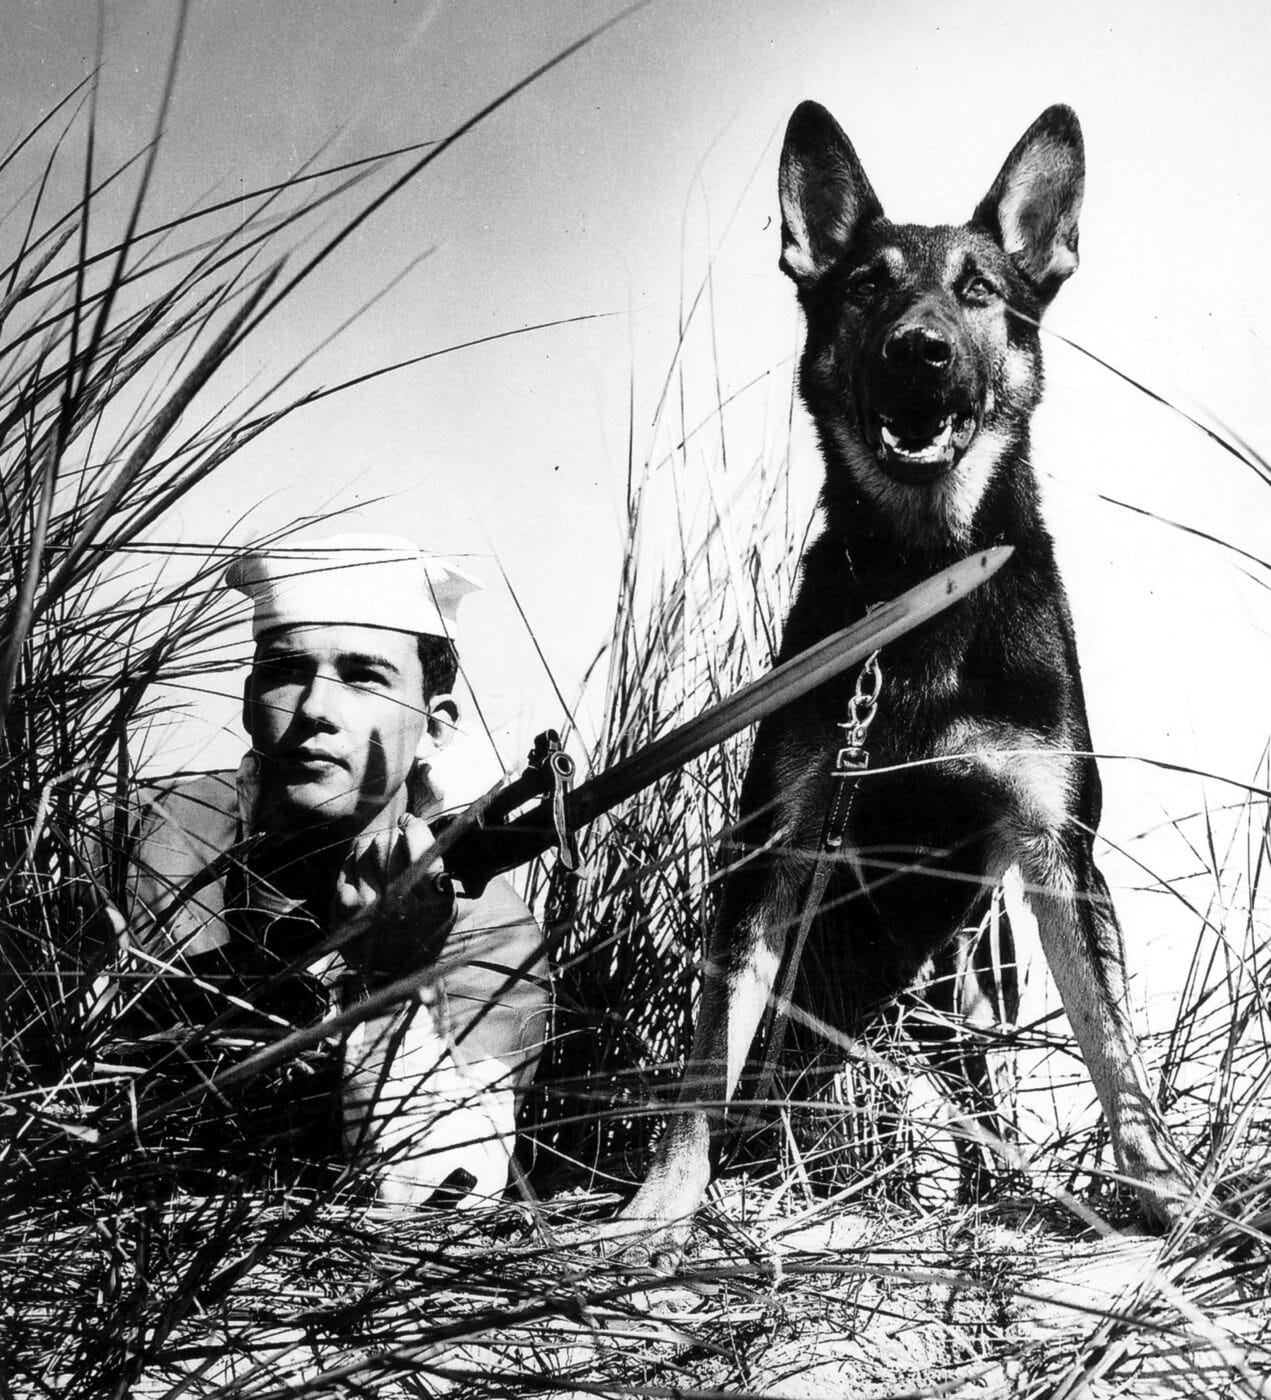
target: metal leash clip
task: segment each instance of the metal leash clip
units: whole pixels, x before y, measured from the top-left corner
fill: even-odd
[[[837,725],[845,731],[846,743],[839,747],[831,775],[834,780],[833,794],[828,811],[822,837],[822,847],[825,852],[836,853],[842,848],[858,779],[868,766],[870,755],[864,745],[870,727],[876,717],[883,681],[876,651],[864,664],[858,674],[855,691],[848,704],[848,718]]]
[[[837,725],[845,731],[845,744],[838,749],[833,774],[835,778],[844,778],[860,772],[868,765],[869,755],[864,746],[868,731],[876,716],[883,683],[883,675],[876,651],[864,664],[858,676],[855,691],[848,703],[848,718]]]

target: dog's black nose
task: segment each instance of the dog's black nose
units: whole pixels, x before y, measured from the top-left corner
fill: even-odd
[[[953,355],[953,348],[949,340],[931,325],[922,323],[897,325],[887,336],[882,347],[883,359],[893,368],[916,367],[924,366],[941,370],[949,364]]]

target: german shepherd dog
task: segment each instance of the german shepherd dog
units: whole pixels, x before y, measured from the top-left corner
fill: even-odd
[[[848,138],[824,107],[805,101],[790,118],[780,165],[781,267],[794,282],[807,325],[798,386],[817,428],[826,468],[823,533],[808,550],[780,653],[787,660],[958,558],[995,543],[1015,546],[1003,570],[966,599],[885,649],[883,690],[868,741],[870,768],[856,786],[844,847],[824,907],[837,909],[833,939],[818,954],[831,973],[845,1031],[904,991],[938,951],[981,913],[1005,872],[1017,868],[1047,957],[1107,1119],[1120,1172],[1133,1183],[1150,1222],[1168,1224],[1187,1189],[1188,1175],[1151,1098],[1128,1016],[1122,934],[1091,847],[1102,808],[1069,612],[1030,466],[1029,423],[1042,389],[1038,318],[1075,266],[1085,165],[1080,127],[1070,108],[1050,106],[1021,138],[968,223],[953,227],[889,223]],[[709,1180],[712,1133],[717,1137],[808,889],[833,784],[831,772],[851,688],[830,684],[762,721],[733,830],[688,1073],[646,1181],[615,1226],[640,1236],[639,1252],[673,1262]]]

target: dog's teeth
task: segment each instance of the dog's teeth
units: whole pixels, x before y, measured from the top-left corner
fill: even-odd
[[[924,463],[941,460],[945,457],[952,440],[954,428],[953,416],[943,419],[935,435],[924,444],[905,446],[900,436],[893,432],[885,420],[880,422],[880,433],[882,442],[887,451],[909,462]]]

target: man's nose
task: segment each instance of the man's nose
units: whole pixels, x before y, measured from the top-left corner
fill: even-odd
[[[344,695],[344,687],[341,681],[334,677],[314,675],[302,695],[298,709],[300,716],[308,722],[318,727],[332,729],[339,728]]]

